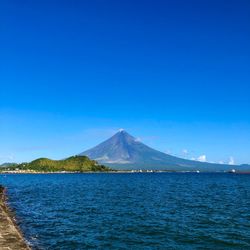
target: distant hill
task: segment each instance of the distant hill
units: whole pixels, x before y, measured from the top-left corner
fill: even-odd
[[[67,171],[77,171],[81,172],[96,171],[106,171],[111,170],[103,165],[99,165],[96,161],[92,160],[91,160],[86,156],[73,156],[66,159],[60,160],[53,160],[46,158],[40,158],[33,161],[29,163],[23,163],[15,166],[15,170],[17,168],[21,170],[27,170],[42,171],[46,172]],[[7,165],[5,168],[9,168]]]
[[[4,163],[0,165],[0,167],[11,167],[16,166],[19,164],[15,163]]]
[[[210,171],[227,171],[232,169],[232,168],[236,169],[245,170],[246,167],[235,166],[223,164],[215,164],[204,162],[194,161],[180,158],[167,154],[161,152],[151,148],[139,141],[134,137],[129,134],[124,130],[120,130],[120,131],[107,140],[103,142],[95,147],[84,152],[78,155],[86,155],[90,158],[115,169],[120,170],[141,169],[145,170],[149,169],[156,170],[177,170],[187,171],[191,170]],[[250,169],[250,166],[246,168]]]

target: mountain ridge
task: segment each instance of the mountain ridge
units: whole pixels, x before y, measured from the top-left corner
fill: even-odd
[[[234,165],[224,164],[219,164],[204,162],[190,160],[181,158],[164,153],[154,149],[146,145],[138,140],[134,137],[129,134],[124,130],[120,130],[110,138],[101,143],[94,147],[79,154],[80,156],[85,155],[92,159],[115,169],[120,170],[142,169],[147,170],[147,169],[160,170],[193,170],[216,171],[228,171],[234,168],[240,168],[242,171],[249,167],[244,167],[245,165],[242,167]]]

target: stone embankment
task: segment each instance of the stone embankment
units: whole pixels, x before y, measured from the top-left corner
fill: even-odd
[[[30,250],[31,248],[26,244],[24,239],[22,235],[14,221],[13,217],[10,212],[8,206],[7,208],[6,201],[5,190],[0,184],[0,249],[3,250]]]

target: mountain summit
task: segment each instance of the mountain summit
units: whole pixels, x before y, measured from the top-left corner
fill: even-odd
[[[117,133],[107,140],[93,148],[83,152],[79,155],[85,155],[92,159],[109,166],[115,169],[122,169],[126,170],[133,169],[177,170],[202,170],[211,171],[224,170],[228,170],[232,169],[232,165],[214,164],[205,162],[193,161],[176,157],[156,150],[144,144],[134,137],[132,136],[123,129],[120,129]]]
[[[88,156],[92,159],[94,159],[98,161],[99,162],[115,164],[114,163],[122,164],[135,163],[138,156],[138,152],[140,146],[144,145],[137,140],[132,136],[127,133],[124,129],[120,129],[119,132],[114,135],[109,139],[100,144],[95,147],[80,154],[80,155],[84,155]]]

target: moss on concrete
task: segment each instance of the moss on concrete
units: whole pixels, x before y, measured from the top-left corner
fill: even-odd
[[[14,220],[6,204],[6,201],[5,190],[0,184],[0,249],[3,250],[26,250],[31,249],[25,242],[25,241],[22,235],[14,221]]]

